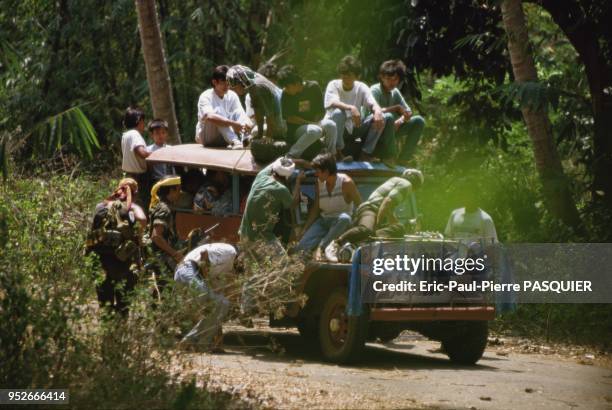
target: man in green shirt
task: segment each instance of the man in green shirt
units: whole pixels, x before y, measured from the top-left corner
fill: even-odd
[[[276,244],[280,245],[274,233],[274,229],[278,222],[281,211],[290,209],[298,203],[301,181],[302,177],[298,177],[292,197],[286,185],[295,168],[294,162],[287,158],[279,158],[258,173],[253,183],[248,197],[244,214],[240,226],[239,233],[242,242],[248,242],[262,241],[268,244]]]
[[[402,177],[393,177],[386,181],[370,194],[367,201],[363,202],[357,209],[355,213],[353,227],[337,238],[337,240],[329,244],[325,251],[326,258],[333,262],[337,262],[337,253],[340,246],[346,243],[357,244],[366,240],[373,235],[377,229],[397,223],[394,213],[396,207],[409,198],[410,194],[421,186],[423,182],[423,175],[419,170],[413,169],[408,169],[403,172]]]
[[[424,119],[420,116],[415,116],[403,97],[400,91],[397,87],[406,75],[406,67],[401,60],[389,60],[382,63],[379,70],[379,76],[380,82],[371,87],[371,92],[375,100],[380,106],[385,114],[389,113],[393,116],[394,124],[395,138],[389,140],[398,142],[402,145],[397,159],[404,164],[411,159],[414,154],[417,145],[421,137],[425,124]],[[385,149],[395,151],[396,147],[391,144],[386,144]]]

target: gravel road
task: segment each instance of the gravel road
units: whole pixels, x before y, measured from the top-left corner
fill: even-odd
[[[362,362],[354,366],[340,366],[323,362],[315,346],[309,346],[295,331],[270,329],[259,323],[254,329],[226,326],[226,354],[181,354],[209,387],[228,392],[258,407],[279,408],[407,408],[474,409],[612,409],[612,370],[551,355],[527,354],[505,351],[496,346],[490,347],[476,367],[465,367],[452,364],[438,349],[440,344],[411,333],[405,333],[390,344],[368,344],[364,353]]]

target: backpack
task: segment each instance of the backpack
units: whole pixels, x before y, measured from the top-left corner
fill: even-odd
[[[267,164],[286,154],[289,150],[289,145],[284,141],[277,141],[266,138],[261,138],[257,139],[250,140],[250,148],[252,156],[257,163],[263,164]]]
[[[125,262],[133,258],[138,253],[138,240],[134,229],[135,219],[133,212],[126,209],[125,204],[121,200],[116,200],[105,205],[96,207],[92,226],[87,236],[86,245],[86,251],[89,252],[93,251],[99,254],[113,254],[120,260]]]

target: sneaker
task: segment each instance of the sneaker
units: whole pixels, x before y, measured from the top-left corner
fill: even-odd
[[[235,150],[241,150],[244,148],[242,142],[241,142],[238,140],[234,140],[230,146],[230,149]]]
[[[332,263],[338,263],[338,254],[339,246],[337,242],[336,241],[332,241],[325,249],[325,256],[328,261]]]

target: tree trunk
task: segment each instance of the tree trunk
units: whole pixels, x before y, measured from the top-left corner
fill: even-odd
[[[548,11],[555,22],[568,38],[584,65],[591,95],[594,123],[593,154],[592,172],[594,177],[592,189],[596,200],[602,200],[608,207],[612,207],[612,97],[608,91],[612,85],[612,70],[609,65],[609,61],[601,47],[601,42],[611,41],[602,34],[602,28],[596,25],[609,24],[609,19],[600,16],[601,21],[594,22],[585,14],[585,10],[578,1],[537,0],[533,1]]]
[[[554,141],[550,121],[546,112],[532,107],[520,107],[533,145],[536,167],[541,178],[546,205],[552,215],[577,230],[581,230],[579,216],[571,195],[569,188]],[[537,73],[529,44],[529,39],[521,0],[503,0],[501,7],[503,21],[508,37],[508,49],[516,83],[533,82],[538,80]]]
[[[163,119],[167,121],[169,126],[169,142],[173,144],[180,144],[180,139],[169,73],[165,58],[164,47],[156,11],[155,0],[135,0],[138,18],[142,49],[146,70],[147,79],[153,112],[155,117]]]

